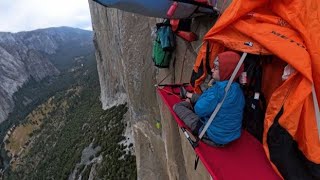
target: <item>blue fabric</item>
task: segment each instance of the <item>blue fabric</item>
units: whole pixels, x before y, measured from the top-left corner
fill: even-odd
[[[153,1],[155,0],[95,0],[95,1],[108,7],[116,8],[119,9],[130,12],[137,13],[148,16],[159,17],[165,18],[166,14],[172,3],[171,1],[167,0]]]
[[[169,0],[93,0],[107,7],[115,8],[129,12],[136,13],[146,16],[156,17],[163,18],[168,18],[167,16],[167,12],[171,5],[172,5],[173,1]],[[194,5],[190,4],[183,3],[179,3],[178,7],[172,18],[186,18],[190,16],[198,7]],[[203,8],[199,8],[199,11],[202,12],[212,13],[212,9]]]
[[[206,132],[206,134],[210,139],[216,143],[221,144],[226,144],[240,137],[241,131],[241,127],[245,102],[244,96],[239,84],[235,82],[231,85],[228,93],[226,98],[222,106]],[[194,109],[196,114],[200,117],[204,124],[208,121],[211,115],[219,102],[222,101],[224,94],[224,90],[228,82],[229,81],[224,81],[220,82],[216,82],[216,84],[207,90],[200,96],[195,105]]]
[[[163,26],[159,28],[157,32],[159,37],[160,37],[160,40],[162,49],[167,50],[173,50],[175,46],[175,37],[171,28],[171,26]]]

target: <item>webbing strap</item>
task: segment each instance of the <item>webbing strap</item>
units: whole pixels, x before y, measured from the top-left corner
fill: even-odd
[[[212,6],[208,5],[209,4],[204,4],[196,1],[190,0],[175,0],[173,1],[184,3],[191,4],[205,8],[212,9]]]
[[[199,156],[197,154],[195,160],[194,170],[196,170],[198,165],[199,160]]]
[[[314,85],[312,85],[312,92],[314,107],[316,119],[318,131],[319,138],[320,140],[320,112],[318,103],[317,99],[317,95],[316,94]]]
[[[221,102],[219,102],[209,119],[207,123],[205,125],[199,136],[199,139],[201,139],[204,135],[211,123],[217,114],[221,107],[225,99],[233,81],[240,68],[244,61],[247,55],[247,53],[243,53],[243,54],[235,69],[232,74],[225,89],[225,93],[223,98]]]

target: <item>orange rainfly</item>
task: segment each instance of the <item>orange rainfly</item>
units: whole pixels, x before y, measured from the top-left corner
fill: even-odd
[[[266,154],[284,178],[290,178],[290,166],[285,170],[279,168],[277,158],[278,147],[270,144],[273,138],[282,138],[282,136],[272,138],[271,134],[276,131],[274,127],[277,125],[282,134],[287,134],[293,140],[294,144],[288,144],[283,147],[297,146],[297,156],[295,163],[305,163],[303,167],[313,167],[320,175],[320,145],[318,124],[315,113],[314,99],[320,100],[320,20],[318,14],[320,14],[320,0],[245,0],[238,0],[232,2],[216,23],[204,37],[204,42],[200,50],[193,70],[198,73],[199,67],[208,64],[213,68],[213,61],[217,54],[225,49],[230,49],[242,52],[261,55],[273,55],[273,63],[265,68],[263,76],[263,84],[272,84],[270,85],[263,85],[262,89],[265,93],[268,104],[265,116],[264,125],[263,144]],[[287,64],[297,70],[286,81],[280,81],[283,69]],[[197,93],[201,91],[199,86],[205,78],[205,74],[194,83],[194,89]],[[318,97],[313,99],[312,87],[315,86],[315,93]],[[310,177],[319,177],[311,173]]]

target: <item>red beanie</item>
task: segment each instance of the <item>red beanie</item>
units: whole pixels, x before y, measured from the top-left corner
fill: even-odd
[[[240,55],[235,52],[231,51],[228,51],[218,54],[219,69],[220,81],[222,81],[229,80],[238,63],[240,59]],[[242,64],[238,72],[235,77],[235,81],[239,77],[244,70],[244,65]]]

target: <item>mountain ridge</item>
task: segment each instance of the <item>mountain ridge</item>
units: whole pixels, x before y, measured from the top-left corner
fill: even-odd
[[[18,91],[20,87],[31,79],[39,81],[47,77],[56,76],[61,72],[55,63],[55,56],[61,49],[68,48],[72,44],[76,44],[72,49],[88,49],[93,48],[92,40],[93,36],[91,31],[68,27],[55,27],[53,28],[38,29],[33,31],[26,31],[14,33],[6,32],[0,32],[0,83],[0,123],[4,121],[14,106],[14,102],[12,98],[13,94]]]

